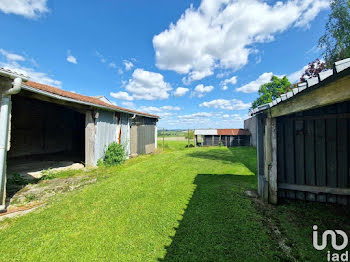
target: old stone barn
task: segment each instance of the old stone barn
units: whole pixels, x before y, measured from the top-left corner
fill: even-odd
[[[203,146],[218,146],[220,145],[229,147],[238,146],[247,146],[251,145],[250,140],[250,134],[249,130],[245,129],[197,129],[194,131],[195,139],[195,144]],[[203,142],[199,142],[200,139]]]
[[[251,112],[257,123],[258,176],[259,194],[267,201],[275,203],[284,198],[344,204],[350,204],[350,58],[334,63],[334,68],[321,73],[316,77],[310,79],[305,83],[300,84],[290,92],[282,96],[270,103],[259,107]]]
[[[102,158],[108,145],[113,142],[117,142],[125,146],[126,156],[150,153],[157,147],[157,116],[119,107],[114,105],[104,98],[89,97],[66,91],[53,87],[25,80],[25,77],[4,69],[0,69],[0,89],[1,95],[0,132],[0,205],[4,205],[6,178],[6,170],[16,173],[19,167],[31,165],[42,169],[44,162],[50,166],[58,161],[70,163],[83,163],[87,166],[95,166],[98,160]]]

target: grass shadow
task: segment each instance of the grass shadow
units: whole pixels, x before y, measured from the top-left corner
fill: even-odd
[[[209,174],[198,174],[194,181],[196,188],[188,205],[179,226],[176,230],[176,234],[172,238],[170,246],[166,247],[166,256],[159,261],[258,261],[261,256],[269,258],[273,258],[272,250],[274,250],[269,243],[267,236],[259,226],[259,217],[254,210],[250,199],[244,197],[243,192],[246,188],[251,186],[251,176],[244,176],[228,174],[221,175]]]
[[[213,147],[209,150],[201,151],[202,150],[197,150],[188,154],[191,157],[213,160],[226,163],[240,163],[247,167],[252,173],[257,174],[257,159],[256,155],[257,155],[255,147],[231,147],[227,148],[231,153],[231,155],[226,153],[228,152],[219,147]]]

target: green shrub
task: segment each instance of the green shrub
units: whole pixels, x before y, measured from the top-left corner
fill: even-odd
[[[103,159],[100,159],[97,164],[100,166],[102,165],[107,166],[114,166],[122,164],[125,160],[126,158],[125,149],[122,145],[115,142],[112,142],[108,147],[104,156]]]
[[[11,175],[13,176],[6,181],[10,184],[17,185],[23,185],[27,184],[27,181],[23,178],[22,177],[20,174],[16,173],[15,173]]]

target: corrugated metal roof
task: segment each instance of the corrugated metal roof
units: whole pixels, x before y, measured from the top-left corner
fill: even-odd
[[[81,95],[79,94],[66,91],[50,86],[30,81],[29,81],[22,84],[24,90],[33,91],[31,88],[38,90],[64,98],[69,98],[72,102],[81,103],[79,102],[88,103],[92,105],[92,106],[101,107],[115,111],[119,111],[128,113],[133,114],[135,114],[152,118],[159,118],[159,116],[141,112],[124,108],[107,103],[97,98]]]
[[[195,135],[250,135],[250,134],[249,130],[245,129],[196,129],[194,132]]]
[[[259,112],[263,111],[276,105],[287,100],[291,99],[296,95],[301,93],[308,88],[312,87],[317,88],[317,85],[321,85],[323,81],[333,76],[335,81],[337,79],[336,76],[339,73],[345,70],[350,68],[350,58],[349,58],[336,62],[335,63],[333,69],[330,69],[319,73],[317,77],[314,77],[309,79],[304,83],[299,83],[297,87],[292,89],[293,90],[285,94],[282,94],[281,96],[270,103],[259,106],[257,108],[250,110],[249,115],[254,115]]]
[[[19,77],[23,79],[25,81],[27,81],[28,78],[29,77],[22,74],[18,73],[6,68],[2,68],[1,66],[0,71],[0,75],[5,76],[11,78],[15,78]]]
[[[196,135],[217,135],[217,130],[215,129],[196,129],[194,133]]]
[[[238,135],[242,135],[249,136],[250,134],[249,130],[245,129],[218,129],[217,131],[218,135],[234,135],[234,136]]]

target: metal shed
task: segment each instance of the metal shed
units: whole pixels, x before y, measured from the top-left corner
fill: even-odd
[[[283,95],[271,103],[261,106],[251,112],[257,119],[258,182],[259,195],[266,201],[275,203],[284,198],[345,204],[350,204],[350,62],[350,58],[334,63],[334,68],[321,73],[317,77],[309,79],[306,83],[300,84],[290,92]]]
[[[131,155],[149,153],[153,152],[157,145],[156,126],[158,116],[132,110],[113,105],[103,97],[91,97],[69,92],[53,87],[34,82],[27,81],[26,77],[0,67],[0,91],[1,95],[0,128],[0,210],[4,208],[6,196],[6,185],[7,169],[24,163],[46,161],[70,161],[76,163],[82,162],[87,166],[95,166],[98,160],[102,158],[109,144],[113,142],[117,142],[124,145],[127,157]],[[136,138],[131,131],[135,123],[141,123]],[[132,152],[132,147],[136,142],[139,146],[137,151]]]
[[[249,130],[243,129],[196,129],[194,133],[195,137],[195,145],[199,144],[198,141],[198,136],[202,136],[202,141],[201,146],[217,146],[220,144],[224,146],[230,147],[235,146],[250,146],[250,134]]]

